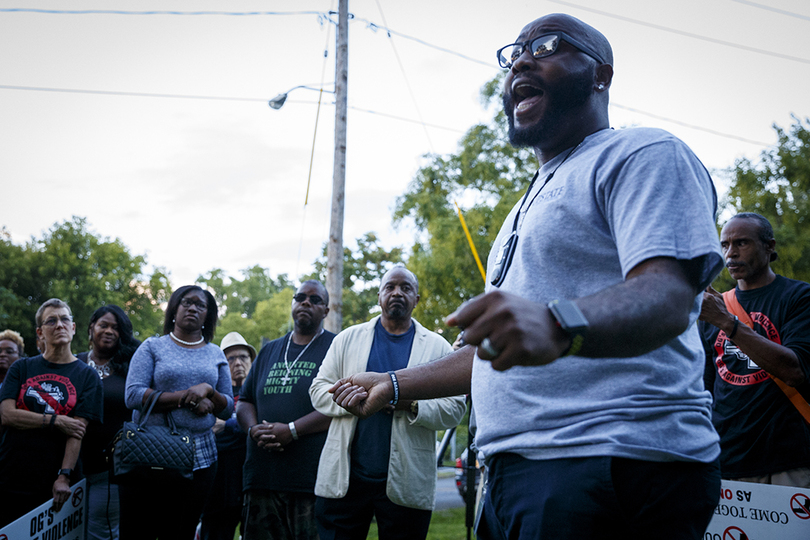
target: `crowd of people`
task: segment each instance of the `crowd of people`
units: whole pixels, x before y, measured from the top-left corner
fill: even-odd
[[[117,306],[99,307],[88,323],[91,350],[74,357],[70,345],[76,329],[69,306],[57,298],[46,301],[35,315],[41,355],[22,359],[23,339],[10,329],[0,333],[0,491],[9,498],[0,508],[0,528],[51,498],[57,510],[82,475],[89,489],[88,538],[192,538],[199,523],[201,538],[232,538],[238,525],[244,539],[364,539],[374,517],[382,539],[426,538],[435,492],[435,431],[457,425],[466,411],[463,394],[472,394],[476,448],[489,473],[476,534],[479,539],[702,537],[719,501],[721,479],[810,487],[810,285],[777,275],[769,265],[778,258],[772,226],[762,215],[742,212],[726,222],[718,239],[715,223],[718,198],[707,170],[683,142],[660,129],[610,129],[607,97],[613,78],[613,51],[601,32],[571,16],[553,13],[527,24],[514,42],[497,51],[506,74],[503,95],[511,144],[533,148],[541,166],[523,197],[507,217],[489,254],[486,293],[462,305],[446,322],[464,329],[458,348],[411,317],[420,299],[418,276],[397,265],[381,278],[378,317],[334,334],[323,329],[330,298],[320,281],[305,281],[291,302],[292,331],[257,350],[236,332],[213,345],[218,307],[212,293],[194,285],[179,288],[168,301],[162,335],[138,343],[126,313]],[[194,437],[194,478],[179,480],[156,473],[121,482],[111,476],[105,452],[124,419],[137,418],[156,391],[155,424],[168,414]],[[722,295],[709,286],[725,265],[737,286]]]

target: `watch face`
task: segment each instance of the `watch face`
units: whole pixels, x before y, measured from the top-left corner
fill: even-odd
[[[589,323],[577,306],[573,302],[565,300],[561,301],[557,300],[550,303],[548,307],[563,329],[570,334],[580,334],[586,332]]]

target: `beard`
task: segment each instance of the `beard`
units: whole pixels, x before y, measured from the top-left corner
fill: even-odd
[[[538,80],[533,78],[536,85],[544,91],[543,99],[549,100],[545,115],[530,126],[516,128],[514,120],[514,103],[512,96],[511,89],[504,91],[503,98],[504,111],[508,120],[508,136],[511,144],[515,147],[531,147],[540,146],[543,141],[553,137],[555,131],[562,122],[566,121],[569,113],[587,103],[593,93],[593,71],[589,69],[576,73],[572,73],[563,80],[553,85],[541,84]]]
[[[313,318],[304,316],[299,316],[294,322],[295,327],[298,332],[303,335],[313,335],[318,328],[320,323]]]
[[[403,320],[410,317],[410,312],[406,304],[398,304],[389,305],[386,314],[389,319],[396,320]]]

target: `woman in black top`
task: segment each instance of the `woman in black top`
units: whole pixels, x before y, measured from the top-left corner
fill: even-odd
[[[102,382],[104,390],[103,413],[103,423],[93,422],[89,425],[81,452],[88,493],[88,518],[87,539],[117,539],[120,515],[118,486],[109,482],[108,449],[113,438],[124,422],[132,417],[132,412],[126,406],[124,400],[125,383],[130,360],[140,343],[133,335],[133,327],[131,321],[122,309],[115,305],[105,305],[95,311],[91,317],[88,328],[91,351],[78,354],[79,359],[94,368]]]

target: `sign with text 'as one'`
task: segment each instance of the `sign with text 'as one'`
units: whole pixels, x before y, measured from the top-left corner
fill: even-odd
[[[723,480],[720,501],[715,510],[713,518],[704,536],[704,540],[806,540],[810,539],[810,490],[801,488],[742,482]]]

